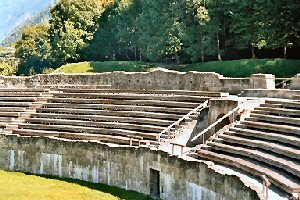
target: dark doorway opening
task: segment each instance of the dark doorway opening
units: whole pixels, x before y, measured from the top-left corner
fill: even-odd
[[[160,172],[156,170],[152,169],[150,169],[150,195],[155,198],[159,198],[160,196]]]

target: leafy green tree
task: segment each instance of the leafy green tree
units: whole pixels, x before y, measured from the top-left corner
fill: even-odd
[[[16,67],[14,67],[10,65],[9,64],[4,62],[0,62],[0,75],[9,76],[15,75],[16,73]]]
[[[20,62],[18,66],[18,74],[23,74],[28,75],[34,73],[41,73],[44,68],[50,68],[54,67],[53,63],[53,59],[51,57],[51,48],[50,44],[48,40],[48,34],[49,26],[45,25],[36,25],[34,26],[30,26],[22,30],[22,36],[21,40],[16,43],[16,54],[15,52],[16,57],[20,59]]]
[[[111,4],[114,0],[60,0],[51,11],[51,16],[49,33],[50,43],[53,51],[53,55],[56,59],[58,66],[67,62],[75,62],[81,59],[82,50],[86,47],[86,43],[92,40],[94,32],[97,30],[97,22],[99,18],[107,6]]]
[[[283,48],[283,57],[286,58],[287,54],[287,48],[293,46],[300,45],[300,17],[299,13],[300,7],[300,2],[297,0],[287,0],[285,1],[275,0],[271,2],[265,2],[265,8],[268,12],[268,14],[264,20],[268,21],[268,26],[265,31],[266,31],[268,36],[267,45],[268,48]]]
[[[98,28],[94,35],[94,39],[88,42],[88,46],[84,52],[84,58],[91,60],[125,60],[170,61],[179,63],[194,62],[209,60],[222,60],[222,57],[231,56],[235,54],[239,55],[244,50],[250,49],[253,58],[256,58],[256,49],[271,48],[284,48],[290,45],[291,46],[299,45],[299,17],[297,13],[300,3],[296,0],[281,1],[277,0],[270,1],[260,0],[247,1],[229,0],[184,0],[180,1],[172,0],[167,1],[163,0],[118,0],[107,9],[98,20]]]

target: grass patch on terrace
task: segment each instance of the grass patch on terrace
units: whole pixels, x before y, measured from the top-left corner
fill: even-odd
[[[133,191],[129,191],[115,187],[109,186],[102,184],[96,184],[84,181],[77,180],[71,179],[61,179],[56,177],[50,176],[43,176],[27,175],[23,173],[0,171],[0,200],[69,200],[69,199],[76,200],[116,200],[120,199],[137,200],[150,200],[151,198],[142,194]]]
[[[227,77],[248,77],[255,73],[259,73],[272,74],[279,78],[282,77],[287,78],[292,77],[298,73],[300,73],[300,60],[292,59],[241,59],[243,60],[219,61],[214,61],[203,63],[198,63],[185,65],[181,65],[173,68],[174,70],[184,72],[190,71],[209,72],[215,72],[223,75]]]
[[[162,67],[182,72],[194,71],[205,72],[214,72],[218,73],[227,77],[248,77],[253,74],[258,73],[269,73],[273,74],[278,78],[282,77],[287,78],[292,77],[298,73],[300,73],[300,60],[294,59],[241,59],[243,60],[220,61],[214,61],[202,63],[189,64],[185,65],[175,65],[177,64],[169,65],[148,63],[131,61],[118,61],[96,62],[85,62],[69,64],[64,65],[53,72],[78,73],[85,73],[108,72],[116,71],[137,72],[141,72],[150,71],[157,67]]]
[[[150,69],[154,66],[149,63],[140,62],[132,61],[109,61],[105,62],[88,62],[72,63],[64,65],[61,67],[55,70],[54,73],[62,72],[69,73],[93,73],[110,72],[116,71],[137,72],[142,72],[150,70]]]

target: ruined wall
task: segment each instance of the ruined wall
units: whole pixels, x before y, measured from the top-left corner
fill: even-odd
[[[268,98],[279,98],[288,99],[292,99],[296,96],[300,96],[300,87],[298,90],[294,89],[293,90],[287,89],[277,89],[273,90],[257,89],[252,89],[248,90],[248,89],[243,91],[240,96],[245,97],[251,97]]]
[[[211,72],[190,72],[162,71],[158,70],[153,72],[119,72],[92,74],[61,74],[39,75],[28,77],[8,77],[0,76],[0,87],[37,87],[43,85],[63,85],[67,84],[90,85],[111,85],[115,88],[126,89],[162,89],[181,90],[218,91],[229,92],[235,95],[245,89],[257,88],[268,89],[274,89],[272,84],[268,84],[271,80],[266,80],[262,74],[259,78],[255,75],[253,75],[249,78],[238,78],[240,79],[226,78],[219,74]]]
[[[46,174],[79,179],[94,182],[99,182],[149,194],[150,190],[150,168],[160,171],[160,187],[161,197],[165,199],[181,199],[239,200],[258,199],[257,194],[249,188],[244,185],[237,177],[222,175],[208,168],[206,164],[193,161],[189,162],[175,157],[170,157],[166,153],[155,151],[145,148],[141,148],[137,149],[128,147],[109,147],[106,145],[88,142],[70,142],[46,138],[8,136],[3,136],[0,139],[0,168],[4,170],[28,172],[36,174]]]
[[[292,81],[290,87],[292,90],[300,90],[300,74],[298,74],[292,78]]]
[[[231,111],[239,105],[242,101],[227,99],[210,99],[209,104],[208,121],[208,125],[210,125],[217,121],[217,120],[225,115],[229,112]],[[234,119],[230,119],[231,124],[233,120]]]

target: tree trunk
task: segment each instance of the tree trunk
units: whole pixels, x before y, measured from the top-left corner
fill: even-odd
[[[220,52],[220,45],[219,34],[217,30],[217,47],[218,51],[217,49],[218,53],[218,61],[222,61],[222,58]]]
[[[283,52],[284,54],[284,59],[288,58],[287,57],[287,46],[284,46]]]
[[[128,61],[130,61],[130,57],[128,53],[128,51],[127,49],[125,55]]]
[[[252,59],[255,59],[256,57],[255,52],[255,48],[252,44],[251,46],[251,49]]]
[[[176,48],[174,48],[174,52],[177,65],[178,63],[179,65],[179,61],[178,50],[177,52]]]
[[[204,51],[203,40],[203,36],[201,39],[201,61],[204,62],[205,60],[204,55]]]
[[[135,44],[134,51],[135,61],[137,61],[137,46]]]
[[[142,56],[141,50],[140,52],[139,50],[140,61],[142,62],[143,61]]]
[[[224,46],[224,51],[226,54],[226,29],[225,24],[226,26],[225,18],[224,16],[223,27],[223,32]]]

